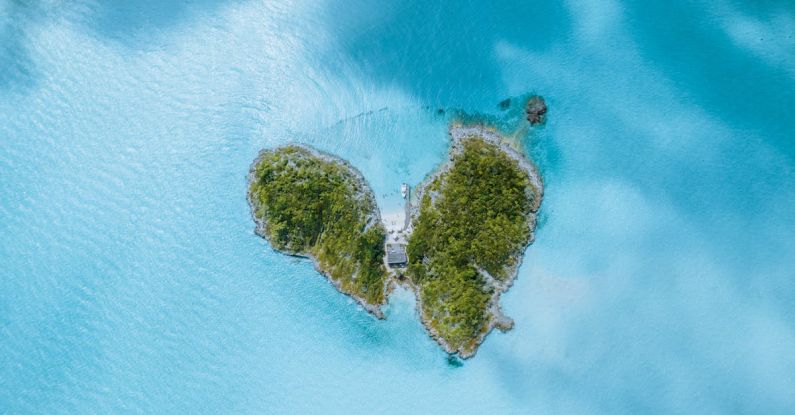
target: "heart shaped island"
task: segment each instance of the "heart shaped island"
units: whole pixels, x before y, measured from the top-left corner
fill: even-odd
[[[250,169],[248,198],[258,235],[266,238],[274,249],[288,254],[311,258],[318,270],[340,291],[350,296],[376,317],[385,318],[381,309],[395,284],[400,284],[415,292],[420,318],[431,336],[449,353],[465,358],[473,356],[486,335],[495,327],[505,331],[513,327],[513,321],[500,312],[499,296],[508,290],[516,276],[526,247],[533,241],[536,217],[543,195],[542,181],[533,163],[496,130],[480,125],[453,124],[449,131],[451,141],[449,160],[420,184],[410,197],[407,222],[399,242],[387,242],[387,234],[372,191],[360,172],[344,160],[303,145],[291,145],[261,152]]]

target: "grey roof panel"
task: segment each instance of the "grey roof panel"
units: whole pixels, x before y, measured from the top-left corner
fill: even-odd
[[[396,244],[387,244],[387,262],[390,264],[399,264],[407,262],[407,256],[406,251],[404,245]]]

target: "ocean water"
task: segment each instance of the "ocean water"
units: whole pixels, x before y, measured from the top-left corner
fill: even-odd
[[[216,0],[180,1],[0,0],[0,413],[528,414],[703,413],[795,413],[795,5],[790,1],[514,1],[510,2],[422,1],[364,2]],[[384,211],[399,207],[398,184],[417,183],[446,156],[446,126],[458,111],[500,117],[499,101],[533,92],[544,94],[550,107],[548,122],[522,138],[545,176],[546,188],[539,229],[512,290],[503,297],[504,311],[517,322],[512,332],[491,334],[475,357],[457,366],[426,335],[415,314],[412,295],[399,291],[392,297],[385,322],[373,319],[321,278],[308,262],[276,254],[254,233],[245,198],[247,170],[259,149],[291,142],[305,142],[347,158],[366,175]]]

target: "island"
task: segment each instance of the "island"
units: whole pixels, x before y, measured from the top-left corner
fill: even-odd
[[[532,96],[528,101],[525,110],[527,115],[527,119],[531,125],[535,125],[543,123],[545,120],[545,115],[547,111],[547,107],[543,97],[539,96]]]
[[[407,249],[409,261],[407,270],[408,284],[416,293],[419,312],[425,326],[433,338],[449,353],[458,353],[463,359],[472,356],[487,334],[495,327],[504,331],[513,327],[513,321],[500,312],[499,296],[509,289],[516,276],[526,247],[532,242],[537,213],[542,199],[543,185],[534,165],[494,130],[479,125],[473,126],[453,125],[450,129],[451,144],[449,161],[422,183],[415,192],[415,202],[411,214],[411,225]]]
[[[289,145],[275,149],[262,151],[250,168],[249,177],[248,199],[256,226],[255,232],[269,241],[273,248],[286,254],[310,258],[317,269],[340,291],[348,295],[377,317],[383,318],[381,307],[386,301],[391,285],[391,279],[383,260],[385,253],[385,233],[373,193],[361,173],[342,159],[302,145]]]
[[[542,181],[535,166],[519,147],[493,128],[480,124],[452,123],[449,130],[450,144],[448,160],[422,182],[410,195],[408,184],[401,185],[401,193],[406,200],[405,220],[382,220],[372,191],[361,173],[344,160],[304,145],[290,145],[260,152],[249,172],[248,198],[258,234],[268,240],[273,249],[284,253],[310,258],[317,269],[341,292],[347,294],[378,318],[385,318],[382,308],[394,287],[399,285],[414,292],[419,315],[426,330],[451,356],[471,357],[488,334],[495,328],[505,331],[512,328],[514,322],[500,311],[499,297],[510,288],[516,276],[526,248],[533,241],[537,214],[543,195]]]

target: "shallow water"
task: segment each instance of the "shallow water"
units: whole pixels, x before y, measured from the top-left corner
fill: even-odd
[[[0,413],[672,413],[791,413],[795,408],[795,209],[795,117],[795,7],[789,2],[523,2],[493,4],[469,2],[300,3],[229,0],[189,2],[0,1]],[[400,291],[392,298],[386,321],[376,321],[318,276],[311,264],[274,253],[255,235],[245,200],[246,172],[259,149],[293,141],[305,142],[347,158],[367,176],[384,211],[398,207],[400,182],[417,183],[446,156],[446,125],[458,110],[502,117],[498,102],[534,91],[546,95],[550,121],[523,138],[547,181],[540,226],[513,288],[503,299],[504,311],[517,322],[514,331],[491,334],[475,357],[462,363],[449,359],[425,334],[414,313],[412,295]]]

